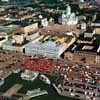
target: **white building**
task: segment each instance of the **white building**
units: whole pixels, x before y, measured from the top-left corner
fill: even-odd
[[[31,42],[25,46],[25,53],[28,54],[36,54],[45,55],[45,56],[59,58],[60,56],[64,51],[66,47],[66,45],[67,44],[63,43],[59,45],[58,46],[55,42],[51,41],[47,41],[43,43],[42,43],[38,41],[34,43],[34,42],[35,41]]]
[[[26,35],[31,32],[36,32],[38,29],[38,23],[34,23],[34,24],[29,25],[25,27],[24,28],[24,32]]]
[[[41,20],[41,23],[43,27],[49,26],[48,25],[48,23],[47,18],[45,18]]]
[[[74,25],[78,23],[78,17],[75,15],[76,14],[71,12],[71,8],[68,4],[66,11],[63,12],[62,15],[58,20],[59,23],[62,24]]]
[[[33,81],[38,77],[39,73],[40,72],[35,71],[25,70],[25,72],[21,73],[21,78],[24,80],[29,80]]]
[[[4,79],[2,78],[0,78],[0,86],[4,84]]]
[[[86,30],[86,26],[87,27],[85,22],[82,22],[81,25],[81,29]]]
[[[24,41],[24,35],[14,35],[13,38],[13,42],[14,40],[16,44],[22,44]]]
[[[12,45],[13,41],[12,43],[13,40],[12,39],[10,40],[5,41],[1,46],[3,48],[1,49],[14,51],[23,52],[24,46],[25,45],[19,46],[14,46]]]

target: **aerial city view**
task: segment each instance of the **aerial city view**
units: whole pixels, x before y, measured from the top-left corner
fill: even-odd
[[[0,0],[0,100],[100,100],[100,0]]]

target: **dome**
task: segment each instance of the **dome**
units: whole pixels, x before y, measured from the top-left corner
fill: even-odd
[[[75,18],[75,13],[72,13],[70,17],[70,18],[74,19],[72,18]]]
[[[41,15],[39,15],[39,18],[42,19],[44,17]]]

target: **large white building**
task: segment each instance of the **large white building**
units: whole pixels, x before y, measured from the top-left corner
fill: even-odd
[[[75,15],[76,14],[71,12],[71,8],[68,4],[66,11],[63,12],[62,15],[58,20],[59,23],[61,24],[74,25],[78,23],[78,17]]]
[[[66,47],[66,45],[67,44],[63,43],[59,45],[58,46],[55,42],[51,41],[47,41],[43,43],[42,43],[38,41],[35,43],[31,42],[25,46],[25,53],[28,54],[36,54],[45,55],[45,56],[59,58],[60,56],[64,51]]]

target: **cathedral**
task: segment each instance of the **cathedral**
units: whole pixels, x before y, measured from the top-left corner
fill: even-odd
[[[62,15],[58,20],[59,23],[64,25],[65,24],[70,25],[74,25],[78,23],[78,17],[75,15],[76,14],[71,12],[71,8],[68,4],[67,7],[66,11],[63,11]]]

